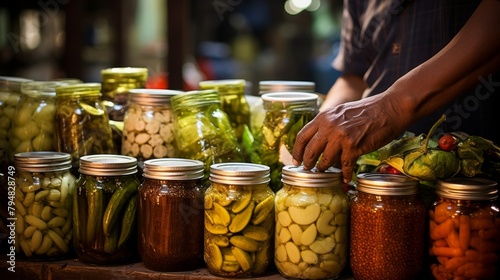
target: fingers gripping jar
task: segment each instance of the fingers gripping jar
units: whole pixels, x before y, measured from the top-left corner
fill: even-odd
[[[431,272],[435,279],[500,279],[500,212],[497,201],[498,195],[498,187],[495,181],[479,178],[460,178],[456,177],[438,182],[436,190],[438,197],[429,209],[430,223],[430,242]]]
[[[350,264],[355,279],[377,279],[384,280],[419,279],[423,264],[425,223],[425,205],[418,195],[418,181],[410,179],[407,176],[375,173],[365,173],[358,175],[357,195],[351,202],[350,237]]]
[[[212,165],[210,169],[210,176],[211,186],[206,190],[205,197],[204,258],[210,273],[225,277],[236,277],[259,276],[264,274],[272,262],[272,243],[274,224],[274,194],[268,185],[269,179],[269,167],[250,163],[222,163]]]
[[[79,177],[76,184],[76,194],[74,198],[73,224],[74,228],[74,246],[79,259],[86,263],[104,265],[125,263],[133,260],[136,255],[136,229],[135,225],[137,204],[137,191],[140,183],[136,176],[137,170],[137,160],[132,157],[104,154],[82,156],[80,160]]]
[[[348,236],[348,216],[349,203],[348,198],[342,190],[340,170],[334,168],[330,168],[324,172],[306,171],[300,166],[284,166],[283,171],[283,188],[276,193],[275,208],[276,218],[275,241],[275,264],[281,274],[286,277],[298,279],[330,279],[337,278],[347,264]]]
[[[16,250],[20,255],[29,259],[48,260],[70,257],[73,232],[72,231],[72,221],[73,197],[75,193],[75,178],[69,171],[71,167],[70,155],[66,153],[39,151],[36,152],[15,153],[15,163],[16,170],[15,181],[16,185],[15,192],[16,224]]]
[[[169,158],[167,159],[151,159],[144,162],[144,180],[139,189],[138,221],[139,253],[145,266],[151,269],[161,271],[184,271],[193,270],[202,266],[203,262],[203,224],[204,220],[203,203],[205,189],[201,180],[204,174],[204,166],[202,162],[188,159]]]

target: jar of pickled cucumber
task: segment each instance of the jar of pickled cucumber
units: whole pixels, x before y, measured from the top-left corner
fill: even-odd
[[[121,148],[121,154],[134,157],[138,159],[138,164],[141,170],[144,161],[153,158],[172,158],[177,156],[174,133],[173,113],[171,109],[170,98],[181,92],[179,91],[156,89],[132,89],[129,94],[130,104],[125,114],[123,136]]]
[[[14,118],[15,110],[20,98],[21,92],[21,87],[22,83],[28,82],[33,80],[16,77],[0,76],[0,174],[7,174],[7,168],[12,162],[9,158],[8,154],[10,150],[9,137],[9,131]],[[0,184],[2,181],[0,177]]]
[[[431,271],[434,279],[500,279],[499,261],[500,257],[500,212],[497,200],[498,196],[498,186],[495,181],[479,178],[462,178],[456,177],[445,180],[438,181],[436,189],[437,199],[431,206],[429,210],[430,224],[430,241]]]
[[[364,173],[357,176],[357,195],[351,202],[350,235],[350,265],[354,278],[359,280],[368,279],[422,279],[424,252],[424,240],[426,217],[426,208],[418,193],[418,181],[402,175],[398,175],[374,173]]]
[[[102,95],[103,103],[108,113],[113,133],[114,145],[117,149],[117,151],[121,151],[123,123],[126,110],[127,112],[129,97],[129,90],[139,88],[145,88],[148,76],[148,72],[147,68],[133,67],[116,67],[114,68],[108,68],[101,70],[101,75]]]
[[[174,114],[174,133],[178,151],[178,157],[199,160],[205,163],[205,187],[209,184],[207,180],[211,165],[216,163],[231,162],[243,162],[243,157],[240,147],[227,115],[220,107],[220,98],[216,91],[212,90],[203,90],[201,91],[194,91],[184,92],[171,97],[171,102]]]
[[[203,267],[203,240],[204,236],[202,230],[204,221],[203,202],[205,189],[202,183],[204,172],[204,164],[200,161],[175,158],[168,158],[164,159],[152,159],[144,161],[144,180],[139,189],[138,219],[139,253],[145,266],[151,269],[159,271],[188,271]]]
[[[32,260],[52,260],[70,257],[72,252],[73,225],[72,220],[73,198],[75,194],[75,178],[70,172],[71,164],[70,155],[66,153],[39,151],[35,152],[15,153],[15,189],[16,243],[16,251],[24,258]]]
[[[302,166],[294,166],[288,165],[283,168],[283,188],[276,193],[275,206],[276,224],[275,233],[274,260],[280,274],[287,278],[302,279],[334,279],[340,275],[347,263],[348,237],[349,199],[343,191],[340,170],[332,167],[323,172],[317,172],[313,170],[304,170]]]
[[[263,123],[260,130],[260,134],[255,134],[255,148],[260,158],[258,163],[271,167],[271,180],[270,187],[276,192],[282,187],[281,176],[282,168],[286,165],[292,165],[292,153],[297,133],[310,121],[315,117],[318,111],[317,102],[318,97],[317,94],[297,92],[281,92],[277,93],[267,93],[262,96],[266,113]]]
[[[264,120],[265,116],[265,111],[263,106],[263,102],[261,96],[266,93],[279,92],[296,92],[315,93],[315,83],[310,81],[297,81],[275,80],[267,80],[259,82],[259,90],[258,94],[259,98],[254,102],[250,105],[251,117],[250,121],[251,125],[251,132],[254,134],[258,134]]]
[[[85,263],[103,265],[120,264],[137,261],[137,245],[136,212],[138,200],[138,188],[140,183],[136,176],[137,170],[137,160],[132,157],[117,155],[99,154],[82,156],[80,160],[79,171],[80,175],[76,182],[76,192],[73,209],[74,247],[79,259]]]
[[[228,116],[231,124],[240,143],[242,140],[243,130],[246,125],[250,129],[250,108],[244,94],[246,81],[242,79],[229,79],[227,80],[217,80],[201,81],[199,85],[201,89],[212,89],[217,91],[221,100],[221,108]]]
[[[85,155],[100,154],[117,154],[112,139],[112,134],[109,122],[108,114],[101,101],[101,85],[98,83],[79,83],[79,84],[60,86],[56,87],[56,100],[55,121],[57,141],[57,150],[61,152],[66,152],[72,154],[72,164],[75,171],[78,167],[80,157]]]
[[[209,272],[215,275],[226,277],[239,277],[260,276],[264,274],[272,263],[274,219],[274,194],[269,187],[269,167],[250,163],[221,163],[212,165],[210,169],[210,178],[211,184],[205,193],[205,224],[204,231],[205,235],[204,258]]]
[[[36,81],[23,83],[21,87],[22,92],[19,102],[16,107],[12,125],[9,131],[10,153],[11,161],[14,157],[14,154],[22,152],[39,151],[57,151],[57,142],[54,116],[56,108],[55,101],[56,94],[55,87],[72,83],[76,83],[76,79],[67,81]]]

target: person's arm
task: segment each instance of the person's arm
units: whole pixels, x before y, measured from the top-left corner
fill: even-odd
[[[325,99],[322,104],[320,111],[330,108],[332,108],[340,104],[361,99],[363,92],[367,87],[361,76],[352,75],[341,75],[335,82],[327,94]]]
[[[469,20],[449,44],[433,57],[399,79],[383,93],[357,101],[346,103],[321,112],[298,133],[293,152],[294,164],[298,165],[302,162],[306,170],[316,166],[318,170],[324,170],[333,165],[340,165],[345,182],[350,180],[356,160],[361,155],[378,149],[402,133],[408,126],[454,100],[466,90],[477,84],[480,77],[485,78],[494,71],[500,69],[500,15],[500,0],[483,0]],[[321,160],[317,162],[321,154]]]

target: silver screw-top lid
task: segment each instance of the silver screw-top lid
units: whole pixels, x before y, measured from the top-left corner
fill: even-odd
[[[288,165],[283,167],[282,172],[282,182],[285,184],[300,187],[338,187],[342,185],[341,176],[341,171],[337,168],[331,167],[321,173],[314,168],[310,170],[305,170],[302,166],[298,166]]]
[[[170,101],[171,97],[183,92],[181,91],[161,89],[130,89],[129,92],[129,101],[136,103],[140,105],[151,106],[161,106],[170,105]]]
[[[80,157],[80,163],[79,172],[82,174],[97,176],[121,176],[135,174],[137,171],[137,158],[127,156],[110,154],[97,154],[95,155],[89,155]]]
[[[498,189],[497,184],[495,181],[482,178],[465,178],[455,177],[444,180],[439,180],[436,189],[436,194],[440,195],[440,196],[452,199],[471,200],[495,200],[498,196]]]
[[[290,91],[301,92],[308,92],[312,93],[315,92],[315,83],[310,81],[293,81],[271,80],[266,81],[259,81],[259,92],[261,95],[265,93],[272,92],[286,92]]]
[[[230,163],[220,163],[211,165],[210,170],[210,174],[209,181],[222,184],[241,185],[252,185],[267,184],[270,180],[270,168],[264,165],[249,163],[245,163],[234,162]]]
[[[357,190],[361,192],[377,195],[390,195],[394,196],[401,195],[413,195],[418,193],[418,180],[415,180],[403,175],[388,174],[376,173],[362,173],[357,176]]]
[[[14,163],[17,169],[22,171],[35,172],[53,172],[67,170],[71,169],[71,156],[69,153],[65,153],[48,151],[35,151],[33,152],[26,152],[18,153],[14,155]]]
[[[200,161],[196,160],[185,159],[177,158],[163,158],[161,159],[152,159],[144,161],[143,176],[146,178],[161,180],[173,180],[177,181],[190,180],[195,180],[203,178],[204,174],[204,163]]]

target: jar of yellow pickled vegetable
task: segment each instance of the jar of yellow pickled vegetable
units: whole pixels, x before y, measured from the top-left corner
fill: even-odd
[[[287,278],[300,279],[333,279],[339,276],[347,264],[348,241],[349,205],[348,198],[341,188],[342,184],[340,170],[332,167],[324,172],[309,171],[299,167],[288,165],[283,168],[283,188],[276,193],[275,206],[276,223],[275,234],[275,263],[280,273]]]
[[[177,156],[174,133],[173,114],[171,108],[170,98],[181,92],[179,91],[156,89],[132,89],[129,94],[130,104],[125,114],[123,136],[121,148],[121,154],[134,157],[138,159],[138,164],[141,170],[144,161],[153,158],[172,158]]]
[[[297,133],[310,121],[316,116],[318,110],[317,103],[318,96],[316,94],[297,92],[280,92],[276,93],[267,93],[262,96],[266,113],[265,118],[261,127],[260,134],[255,135],[255,148],[260,157],[260,164],[266,165],[271,168],[271,180],[270,187],[276,192],[282,187],[281,178],[281,173],[283,166],[292,164],[292,153]]]
[[[500,212],[497,201],[498,195],[498,187],[495,181],[479,178],[460,178],[456,177],[438,182],[436,189],[437,199],[430,208],[430,241],[431,271],[435,279],[500,279],[500,274]]]
[[[232,162],[243,162],[242,154],[233,129],[227,115],[220,107],[220,99],[216,91],[211,90],[185,92],[176,95],[171,98],[171,102],[174,114],[174,132],[179,157],[203,161],[205,165],[205,177],[204,184],[209,185],[207,180],[210,170],[210,166],[215,163]]]
[[[51,260],[69,257],[72,252],[73,224],[72,220],[73,198],[75,194],[75,178],[70,172],[71,164],[70,155],[66,153],[36,151],[15,154],[15,210],[16,251],[24,258],[32,260]]]
[[[217,80],[201,81],[199,85],[201,89],[212,89],[217,91],[221,100],[221,109],[226,113],[240,143],[241,141],[245,124],[250,129],[250,108],[244,94],[245,84],[245,80],[241,79],[229,79],[227,80]]]
[[[80,175],[76,182],[76,194],[74,198],[73,208],[74,246],[79,259],[85,263],[103,265],[120,264],[137,261],[137,245],[136,212],[138,201],[138,188],[140,183],[136,176],[137,170],[137,160],[132,157],[117,155],[100,154],[81,156],[79,170]]]
[[[208,269],[212,274],[225,277],[241,277],[260,276],[264,274],[272,263],[274,218],[274,194],[269,187],[269,167],[250,163],[221,163],[212,165],[210,169],[210,178],[211,184],[205,193],[205,221],[204,234],[205,238],[204,257]]]
[[[13,162],[9,158],[10,145],[9,142],[9,131],[14,118],[15,110],[20,98],[21,92],[21,87],[22,83],[32,81],[32,80],[16,77],[0,76],[0,174],[7,174],[7,166]]]
[[[418,194],[418,181],[401,175],[374,173],[364,173],[357,176],[356,197],[351,201],[350,230],[350,265],[354,278],[358,280],[371,279],[397,280],[402,279],[422,279],[425,244],[424,240],[426,217],[426,210],[425,205]]]
[[[57,150],[61,152],[66,152],[72,154],[72,162],[73,168],[78,168],[79,164],[79,160],[81,156],[95,154],[117,154],[112,139],[112,134],[107,111],[101,102],[101,85],[98,83],[82,83],[78,84],[61,86],[56,87],[56,100],[55,121],[57,141]]]

